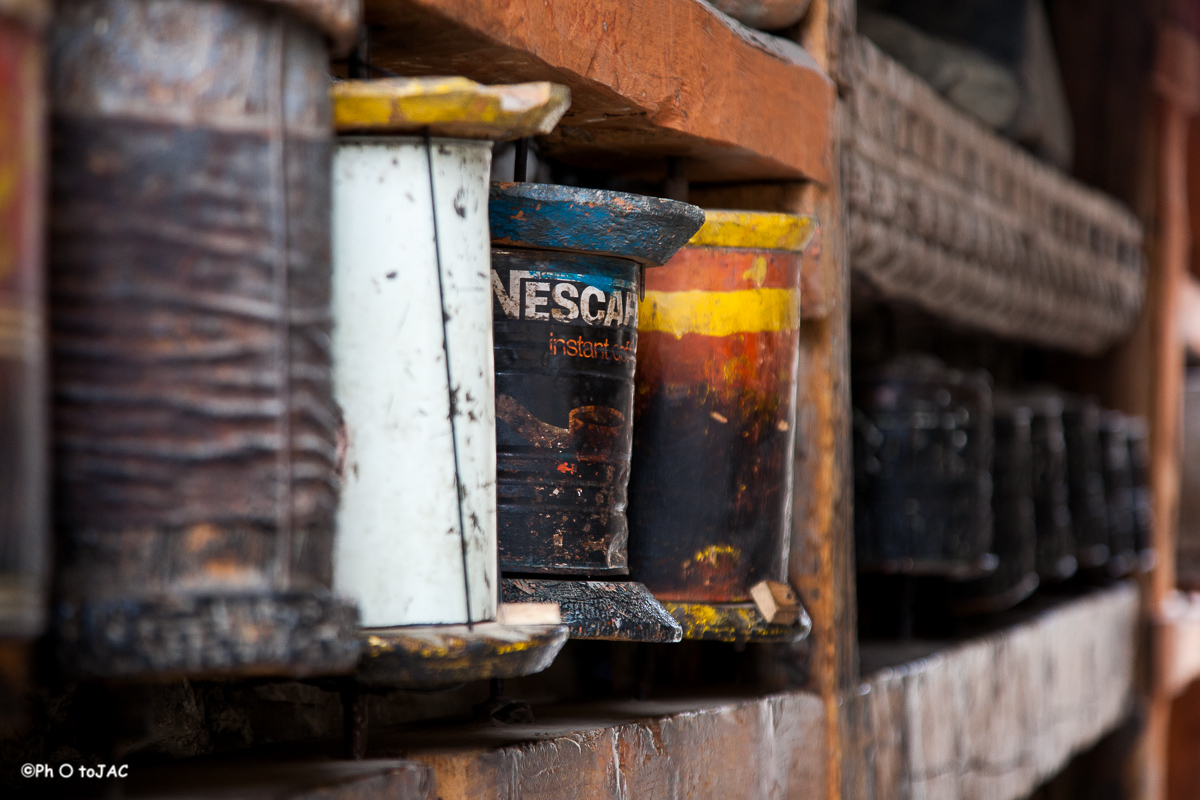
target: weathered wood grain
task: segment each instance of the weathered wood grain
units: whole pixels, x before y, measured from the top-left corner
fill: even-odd
[[[582,800],[624,800],[628,798],[775,798],[820,797],[825,779],[824,711],[820,698],[805,692],[738,701],[713,701],[700,707],[664,703],[632,702],[563,710],[531,724],[478,728],[466,734],[460,729],[374,737],[379,753],[401,754],[434,767],[441,800],[578,798]]]
[[[546,152],[560,161],[624,172],[649,165],[662,175],[666,172],[665,156],[685,156],[693,180],[773,179],[806,178],[828,183],[833,173],[827,150],[835,87],[808,54],[796,43],[750,30],[698,0],[596,0],[584,3],[561,0],[516,0],[500,3],[471,0],[368,0],[365,15],[372,32],[371,51],[374,64],[404,75],[461,75],[486,83],[550,80],[569,86],[574,102],[556,132],[545,139]]]
[[[1133,700],[1138,601],[1135,585],[1125,583],[1080,599],[1072,600],[1004,630],[866,676],[858,692],[866,706],[865,764],[872,765],[872,800],[923,798],[1017,800],[1059,771],[1073,755],[1089,747],[1128,715]],[[881,653],[864,644],[865,651],[877,660]]]

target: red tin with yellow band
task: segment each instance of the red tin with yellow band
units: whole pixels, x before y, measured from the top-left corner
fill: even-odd
[[[638,327],[639,347],[636,380],[634,443],[630,496],[630,553],[632,573],[662,600],[720,603],[748,602],[750,588],[762,580],[785,581],[789,537],[799,343],[801,252],[815,230],[815,220],[807,216],[746,212],[707,211],[705,225],[669,263],[670,268],[649,273]]]

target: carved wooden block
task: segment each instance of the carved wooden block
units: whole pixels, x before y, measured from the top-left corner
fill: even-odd
[[[861,37],[853,48],[857,75],[847,121],[842,161],[842,185],[847,199],[851,265],[855,280],[887,300],[912,304],[949,321],[1002,336],[1089,354],[1100,352],[1130,331],[1139,315],[1145,292],[1141,226],[1131,212],[1101,193],[1082,186],[966,116]]]

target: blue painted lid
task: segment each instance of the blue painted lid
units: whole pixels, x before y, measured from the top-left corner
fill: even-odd
[[[661,266],[696,233],[705,221],[705,212],[698,207],[683,202],[628,193],[535,183],[493,183],[490,190],[489,214],[492,242],[494,246],[545,249],[609,255],[630,259],[647,266]]]

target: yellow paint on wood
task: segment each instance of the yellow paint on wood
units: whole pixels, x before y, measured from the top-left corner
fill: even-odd
[[[339,132],[378,133],[417,133],[427,130],[434,135],[458,138],[501,140],[550,133],[571,104],[568,87],[546,82],[493,86],[485,86],[461,77],[399,78],[335,82],[331,90],[336,128]]]
[[[689,242],[688,246],[721,247],[800,251],[809,243],[818,226],[815,217],[807,215],[742,211],[705,210],[706,222]]]
[[[800,320],[800,292],[794,289],[764,288],[723,292],[698,290],[675,292],[647,291],[639,312],[639,330],[669,333],[679,338],[688,333],[719,337],[741,333],[778,332],[798,329]]]

